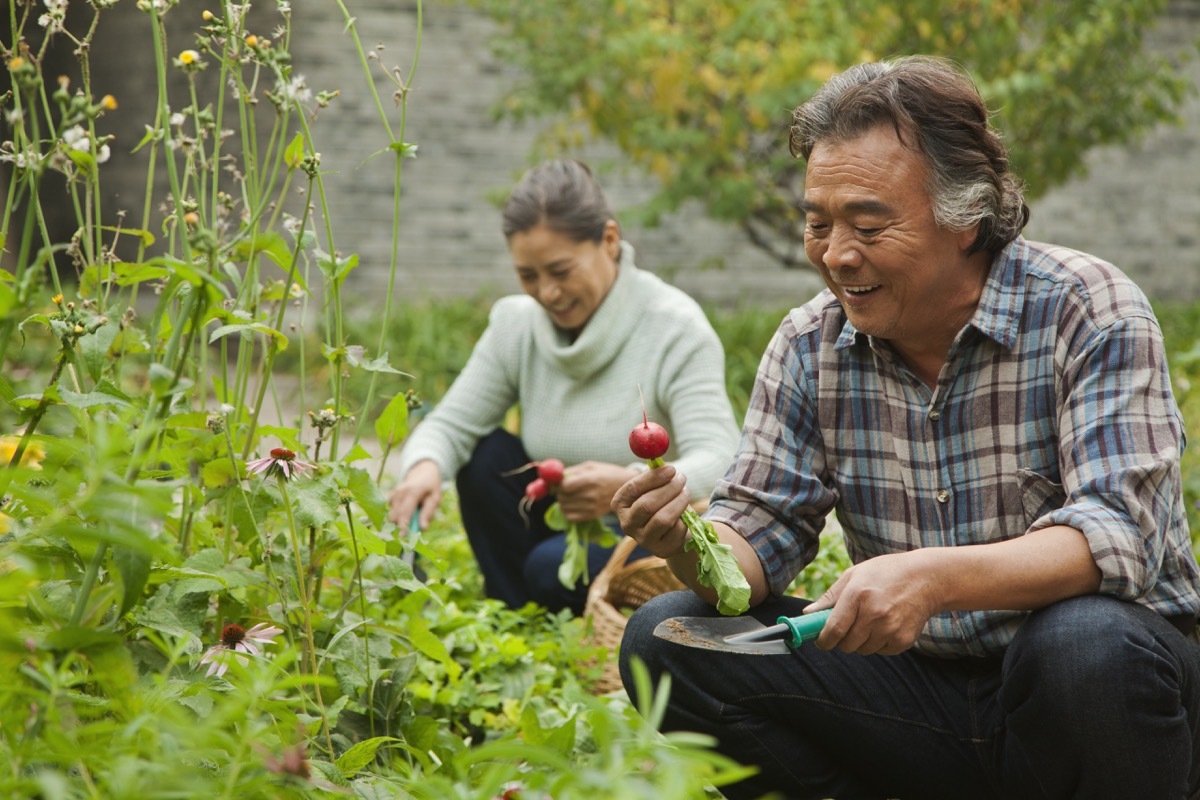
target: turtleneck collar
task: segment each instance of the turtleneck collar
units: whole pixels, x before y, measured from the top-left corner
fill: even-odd
[[[584,379],[606,366],[621,349],[636,326],[625,321],[635,319],[648,300],[635,291],[637,268],[634,263],[634,247],[622,239],[616,279],[596,310],[574,340],[570,341],[566,333],[554,326],[548,314],[540,308],[533,330],[537,352],[556,369],[576,380]]]

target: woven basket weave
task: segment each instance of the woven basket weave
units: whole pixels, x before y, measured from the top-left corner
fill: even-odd
[[[616,654],[628,619],[621,609],[636,609],[657,594],[687,588],[671,571],[664,560],[653,555],[630,562],[628,558],[636,546],[636,541],[629,537],[623,537],[615,547],[608,563],[595,577],[589,589],[584,614],[590,621],[592,642],[606,649],[608,654],[603,663],[601,674],[593,688],[595,694],[605,694],[622,688],[618,670]]]

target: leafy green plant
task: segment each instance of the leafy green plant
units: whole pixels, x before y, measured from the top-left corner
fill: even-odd
[[[342,288],[358,257],[340,254],[328,216],[318,147],[321,116],[339,92],[310,90],[290,58],[290,3],[276,0],[272,31],[254,29],[250,4],[221,2],[204,11],[169,0],[139,0],[148,50],[154,54],[155,113],[136,149],[146,158],[145,204],[135,222],[105,208],[100,183],[112,146],[105,119],[120,99],[93,97],[88,77],[90,45],[113,0],[90,0],[88,19],[66,18],[66,3],[9,3],[11,40],[0,44],[15,91],[2,99],[12,138],[0,144],[0,163],[7,171],[0,241],[9,271],[0,272],[0,427],[0,592],[0,790],[11,797],[465,797],[491,800],[511,785],[543,787],[559,798],[594,794],[600,781],[642,772],[652,762],[698,765],[690,777],[646,775],[629,795],[692,799],[727,767],[700,743],[661,738],[620,700],[590,693],[605,653],[592,644],[585,620],[531,606],[516,611],[486,599],[450,492],[436,523],[423,533],[401,531],[387,519],[383,464],[405,437],[423,401],[387,352],[418,362],[430,380],[419,388],[436,401],[469,351],[428,347],[464,338],[445,335],[446,316],[386,303],[366,328],[348,324]],[[400,100],[398,121],[374,98],[389,144],[373,157],[391,160],[399,199],[403,164],[416,150],[404,137],[407,94],[415,73],[384,69]],[[80,63],[80,82],[45,75],[50,40],[70,40]],[[380,48],[365,56],[348,6],[337,0],[372,93]],[[51,203],[74,211],[70,240],[57,242],[46,219]],[[169,33],[191,27],[185,43]]]

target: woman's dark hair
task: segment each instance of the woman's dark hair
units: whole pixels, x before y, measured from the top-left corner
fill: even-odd
[[[901,140],[924,155],[930,167],[927,190],[932,199],[935,221],[948,230],[963,231],[978,223],[980,229],[971,251],[997,252],[1018,236],[1029,219],[1022,181],[1009,171],[1008,153],[998,133],[988,127],[989,113],[973,81],[946,59],[923,56],[910,56],[886,61],[857,65],[831,78],[811,99],[794,110],[789,145],[792,155],[808,159],[817,142],[846,142],[881,124],[892,125]]]
[[[503,209],[502,228],[506,239],[539,225],[543,225],[578,242],[586,241],[601,242],[607,221],[615,219],[602,189],[588,166],[577,160],[564,159],[545,162],[527,171],[512,191]]]

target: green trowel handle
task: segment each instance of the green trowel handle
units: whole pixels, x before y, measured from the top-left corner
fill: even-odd
[[[817,638],[833,610],[831,608],[816,612],[792,617],[781,616],[777,619],[777,623],[786,625],[790,632],[790,638],[787,642],[788,646],[793,648],[798,647],[804,642]]]

